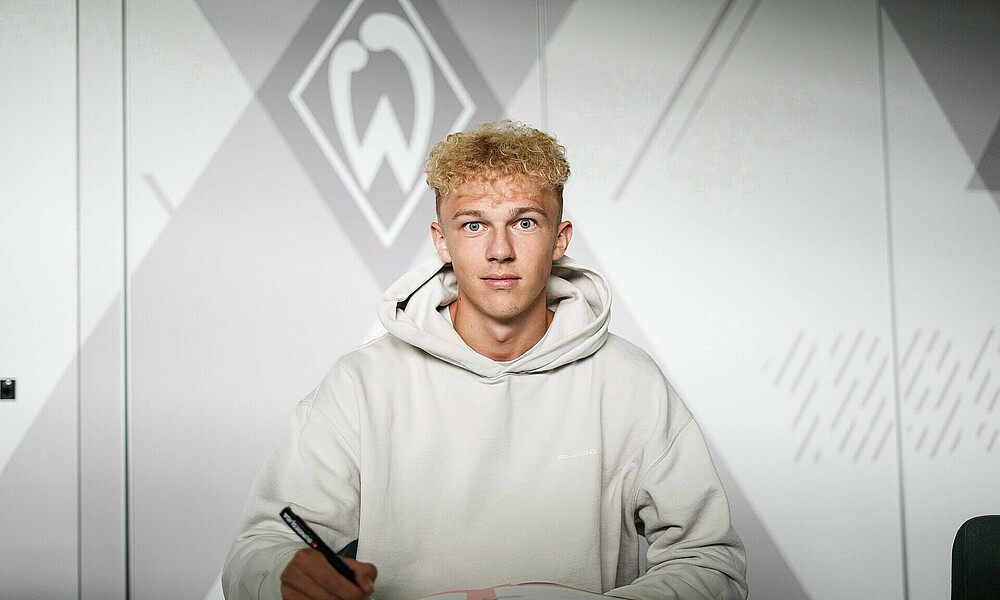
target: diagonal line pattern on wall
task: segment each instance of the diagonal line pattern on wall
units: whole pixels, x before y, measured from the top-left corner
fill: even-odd
[[[709,44],[715,37],[721,23],[733,4],[734,0],[726,0],[719,9],[688,61],[681,76],[674,85],[663,106],[654,121],[653,126],[648,129],[636,148],[634,156],[611,196],[613,201],[617,201],[621,196],[627,184],[632,178],[642,159],[649,150],[657,133],[670,113],[678,97],[687,85],[695,68],[701,60]]]
[[[687,131],[703,104],[707,96],[711,92],[718,77],[731,55],[761,0],[754,0],[740,21],[735,33],[726,46],[721,57],[712,70],[706,82],[702,87],[690,110],[686,113],[685,117],[667,150],[667,154],[672,154],[685,137]]]
[[[675,84],[651,126],[646,130],[610,197],[612,202],[620,200],[643,160],[653,146],[654,138],[664,137],[669,140],[668,153],[672,153],[683,138],[688,127],[692,122],[742,36],[758,5],[760,0],[727,0],[719,9],[689,60],[681,76]]]
[[[908,345],[906,350],[900,363],[900,369],[904,369],[909,361],[910,356],[911,356],[922,333],[922,330],[918,329],[914,334],[909,345]]]
[[[968,379],[971,380],[979,366],[993,336],[996,329],[991,328],[988,333],[973,363],[968,375]]]
[[[855,360],[866,334],[863,329],[850,335],[838,334],[832,342],[832,349],[842,348],[841,340],[852,340],[843,355],[833,352],[824,360],[818,360],[812,349],[825,345],[802,329],[781,356],[779,373],[795,372],[792,382],[786,377],[772,377],[772,383],[776,390],[787,390],[792,400],[788,407],[791,432],[798,431],[802,423],[810,423],[794,455],[795,462],[803,460],[811,449],[828,456],[845,454],[853,463],[863,458],[867,449],[869,459],[876,460],[881,453],[882,440],[874,449],[872,437],[882,432],[881,423],[893,420],[887,412],[889,355],[872,350],[881,346],[877,337],[865,347],[872,359]],[[930,459],[957,452],[966,446],[970,452],[988,452],[992,450],[989,437],[995,428],[993,408],[1000,397],[1000,386],[994,387],[992,371],[1000,365],[1000,357],[983,349],[991,348],[995,328],[987,330],[981,343],[959,348],[958,339],[947,335],[938,328],[924,345],[921,360],[906,363],[921,340],[923,329],[917,329],[912,335],[899,372],[905,388],[902,394],[905,445],[917,453],[924,453]],[[976,378],[959,377],[967,361],[975,365],[968,373],[982,373]],[[766,360],[761,372],[766,373],[775,362],[773,358]],[[964,435],[971,426],[977,435]],[[811,381],[810,386],[802,386],[801,381]],[[965,352],[975,360],[966,361]]]

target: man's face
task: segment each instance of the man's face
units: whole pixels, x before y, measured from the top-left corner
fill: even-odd
[[[559,224],[557,201],[553,190],[522,178],[503,178],[492,181],[476,180],[468,181],[442,198],[440,208],[440,222],[431,225],[435,245],[442,260],[452,263],[458,281],[459,299],[477,317],[509,325],[538,313],[545,314],[545,290],[552,263],[563,255],[572,235],[572,225],[567,220]]]

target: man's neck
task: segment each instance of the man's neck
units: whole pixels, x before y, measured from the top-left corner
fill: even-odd
[[[476,317],[473,310],[460,298],[448,306],[455,330],[468,346],[478,353],[498,362],[505,362],[513,360],[521,356],[537,343],[545,334],[554,316],[554,312],[548,309],[542,300],[538,308],[534,308],[521,319],[509,324]]]

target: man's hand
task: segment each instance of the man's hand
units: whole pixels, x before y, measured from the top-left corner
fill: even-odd
[[[374,590],[373,584],[377,576],[377,569],[373,564],[360,562],[347,558],[341,558],[355,574],[355,581],[351,582],[336,571],[319,551],[310,548],[306,548],[297,552],[280,576],[282,597],[285,600],[358,600],[367,599]]]

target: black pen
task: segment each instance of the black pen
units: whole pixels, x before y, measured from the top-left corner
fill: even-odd
[[[321,540],[309,526],[288,507],[281,510],[280,515],[288,525],[306,544],[322,553],[328,562],[343,576],[356,586],[355,574],[328,545]]]

